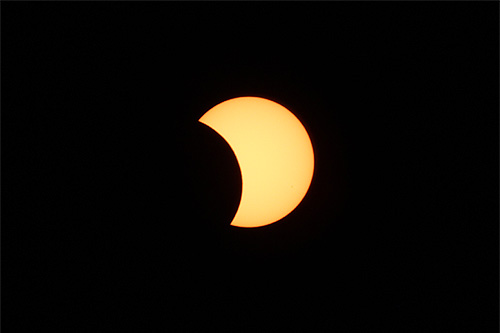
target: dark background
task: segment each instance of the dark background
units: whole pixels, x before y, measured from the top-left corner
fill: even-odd
[[[400,332],[498,332],[498,3],[238,3],[2,3],[2,11],[3,251],[3,326],[13,332],[46,330],[51,332],[186,331],[274,332],[283,329],[294,331],[371,332],[392,330]],[[222,101],[239,96],[258,96],[274,100],[291,110],[307,128],[314,147],[316,167],[310,190],[297,209],[277,223],[254,230],[228,226],[239,204],[241,183],[238,165],[232,151],[219,135],[197,121],[206,111]]]

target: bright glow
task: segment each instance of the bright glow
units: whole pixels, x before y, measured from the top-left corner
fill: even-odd
[[[199,120],[216,131],[225,139],[232,149],[238,161],[242,177],[242,193],[239,207],[231,225],[239,227],[257,227],[267,225],[280,220],[294,210],[304,197],[311,183],[314,167],[314,157],[311,141],[305,129],[299,120],[283,106],[267,99],[255,97],[239,97],[222,102],[205,113]]]

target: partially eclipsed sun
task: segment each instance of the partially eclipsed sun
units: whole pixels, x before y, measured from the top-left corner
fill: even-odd
[[[309,136],[301,122],[288,110],[279,104],[263,98],[253,97],[239,97],[222,102],[209,110],[198,121],[210,127],[222,136],[232,149],[237,159],[240,168],[242,179],[242,192],[239,207],[231,223],[233,226],[250,228],[264,226],[280,220],[294,210],[303,199],[310,185],[314,169],[314,157],[312,145]]]

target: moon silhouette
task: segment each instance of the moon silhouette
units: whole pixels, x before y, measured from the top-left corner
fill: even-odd
[[[314,157],[313,148],[308,134],[301,122],[288,110],[280,104],[267,99],[256,97],[238,97],[223,102],[213,107],[202,116],[198,121],[210,127],[223,137],[233,151],[239,164],[242,180],[242,192],[239,207],[231,223],[232,226],[250,228],[264,226],[278,221],[294,210],[300,203],[308,191],[314,171]]]

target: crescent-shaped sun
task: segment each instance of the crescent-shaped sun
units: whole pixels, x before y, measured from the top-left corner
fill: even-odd
[[[281,105],[268,99],[256,97],[238,97],[223,102],[210,109],[198,121],[210,127],[223,137],[234,152],[240,168],[242,179],[242,192],[239,207],[231,223],[233,226],[250,228],[264,226],[280,220],[296,208],[308,191],[314,171],[314,157],[312,145],[307,132],[302,124],[291,112]]]

